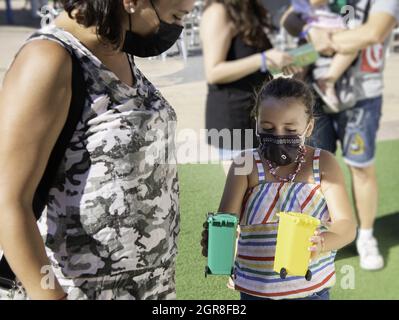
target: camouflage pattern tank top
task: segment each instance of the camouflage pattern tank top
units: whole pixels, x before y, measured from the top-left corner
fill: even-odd
[[[47,253],[58,277],[69,278],[112,275],[118,273],[167,265],[174,261],[177,251],[177,241],[179,230],[179,189],[175,151],[175,131],[176,113],[155,87],[148,81],[134,64],[133,59],[129,56],[135,80],[133,87],[125,84],[76,38],[71,34],[54,26],[42,29],[31,36],[26,42],[42,39],[54,41],[79,58],[86,82],[87,90],[83,115],[70,142],[49,194],[47,208],[38,224],[46,246]]]

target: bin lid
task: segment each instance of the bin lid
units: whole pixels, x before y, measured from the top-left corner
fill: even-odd
[[[279,217],[285,219],[283,218],[291,219],[295,221],[295,223],[308,224],[314,225],[315,226],[319,226],[321,223],[322,222],[318,219],[304,213],[292,212],[281,212],[277,214],[278,216]]]
[[[212,223],[214,225],[232,225],[236,226],[238,222],[238,219],[236,215],[229,213],[215,213],[214,215],[210,215],[208,218],[208,223]]]

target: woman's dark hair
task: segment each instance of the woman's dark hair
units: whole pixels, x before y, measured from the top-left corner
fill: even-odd
[[[273,30],[271,20],[266,9],[259,0],[207,0],[206,2],[205,9],[214,3],[219,3],[224,5],[227,11],[228,16],[238,30],[238,34],[247,45],[253,46],[262,49],[267,48],[270,42],[266,34],[266,30]]]
[[[258,114],[259,108],[262,102],[263,101],[268,98],[273,98],[280,99],[289,98],[300,99],[306,108],[306,112],[311,120],[314,116],[313,115],[313,110],[315,102],[315,99],[312,91],[307,84],[302,81],[292,78],[288,78],[280,77],[265,83],[259,91],[256,96],[256,100],[254,110],[253,108],[252,114],[255,118]]]
[[[75,19],[77,22],[85,27],[95,27],[98,37],[104,41],[108,42],[114,46],[119,47],[123,38],[121,23],[122,2],[118,0],[61,0],[63,7],[70,17]],[[75,15],[72,17],[72,11],[77,10]]]

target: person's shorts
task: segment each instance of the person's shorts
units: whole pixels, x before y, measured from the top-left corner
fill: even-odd
[[[383,101],[382,97],[378,97],[359,101],[354,108],[335,114],[326,114],[322,111],[320,106],[317,106],[315,114],[316,120],[316,125],[312,136],[308,142],[311,146],[318,147],[331,152],[335,154],[337,147],[337,141],[340,142],[344,159],[347,164],[353,167],[363,168],[372,165],[375,159],[376,147],[376,139],[382,113],[382,105]]]

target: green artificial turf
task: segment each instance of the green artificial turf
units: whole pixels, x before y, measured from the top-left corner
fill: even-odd
[[[399,299],[399,155],[399,141],[387,141],[378,144],[377,165],[380,197],[377,221],[375,227],[375,234],[379,240],[381,250],[387,266],[381,271],[369,272],[360,269],[355,248],[353,244],[339,251],[336,262],[337,282],[331,293],[331,299]],[[213,300],[226,299],[239,299],[239,294],[226,287],[227,277],[219,276],[212,276],[204,277],[204,268],[207,260],[201,256],[200,240],[203,222],[208,211],[213,212],[217,210],[224,186],[225,176],[221,166],[212,164],[184,165],[179,166],[181,197],[181,228],[177,269],[177,299],[209,299]],[[349,192],[349,174],[341,159],[340,160],[347,179]],[[355,289],[350,289],[353,284]]]

